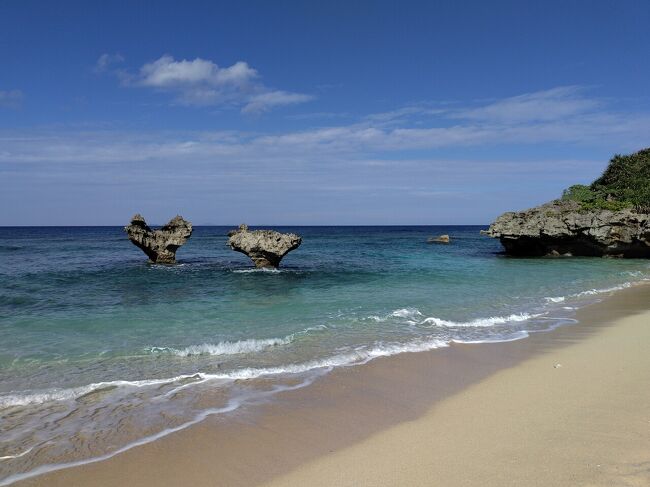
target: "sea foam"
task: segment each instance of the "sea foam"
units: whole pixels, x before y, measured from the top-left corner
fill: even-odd
[[[133,381],[123,380],[104,381],[76,387],[63,389],[50,389],[38,391],[21,391],[0,395],[0,409],[17,406],[35,405],[50,402],[57,402],[73,400],[99,390],[125,387],[140,388],[150,386],[157,386],[190,379],[195,379],[200,380],[204,378],[204,374],[198,373],[194,374],[181,375],[170,378],[138,380]]]
[[[423,351],[448,346],[448,342],[443,340],[423,337],[404,343],[388,343],[378,342],[368,347],[360,347],[323,358],[262,368],[252,367],[241,368],[217,374],[203,373],[189,374],[168,378],[133,381],[119,380],[88,384],[84,386],[66,389],[55,389],[39,391],[23,391],[16,393],[0,395],[0,409],[12,407],[73,400],[101,389],[121,388],[169,385],[178,383],[180,387],[184,387],[205,382],[209,380],[243,380],[275,375],[304,373],[319,369],[330,369],[341,366],[348,366],[361,364],[378,357],[389,356],[405,352]],[[184,383],[188,380],[193,380],[193,383]]]
[[[180,349],[169,347],[163,347],[157,346],[148,348],[147,351],[151,353],[167,353],[181,357],[185,357],[199,355],[210,355],[214,356],[244,354],[260,352],[275,347],[289,344],[294,340],[294,336],[288,336],[284,338],[256,339],[250,339],[232,342],[228,341],[220,342],[216,344],[205,343],[197,345],[193,345]]]
[[[595,295],[609,293],[625,289],[630,287],[634,284],[627,282],[619,285],[606,288],[597,289],[593,289],[573,294],[572,297],[578,297],[591,295]]]
[[[14,455],[10,455],[0,456],[0,460],[7,460],[19,458],[26,455],[32,451],[34,447],[31,447],[19,453]]]
[[[225,407],[206,409],[197,414],[191,419],[177,426],[165,429],[127,444],[109,453],[75,461],[45,464],[26,472],[14,474],[0,479],[0,487],[4,487],[19,481],[28,479],[39,475],[72,467],[80,466],[104,461],[138,446],[147,444],[201,422],[211,416],[228,413],[236,410],[246,403],[260,400],[278,393],[302,388],[311,384],[318,376],[312,376],[295,385],[277,385],[269,390],[242,394],[229,400]],[[34,448],[30,448],[17,457],[24,456]]]
[[[547,302],[554,303],[564,302],[566,298],[564,296],[561,296],[557,297],[548,297],[544,298]]]
[[[595,288],[571,294],[567,296],[547,297],[544,298],[547,303],[560,303],[566,301],[567,298],[579,298],[587,296],[593,296],[603,294],[607,294],[629,288],[636,284],[632,282],[623,282],[625,283],[605,288]],[[626,274],[640,277],[643,274],[638,271],[636,272],[627,272]],[[639,282],[643,282],[650,279],[644,277],[640,278]]]
[[[449,327],[486,327],[513,322],[521,322],[542,316],[542,313],[538,314],[521,313],[519,314],[513,314],[506,316],[497,316],[485,318],[480,318],[463,322],[459,322],[441,319],[436,317],[429,317],[423,320],[421,324],[431,324],[436,326]]]

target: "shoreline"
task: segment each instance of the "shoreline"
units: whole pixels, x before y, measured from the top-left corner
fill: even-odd
[[[540,335],[532,355],[514,366],[501,370],[434,405],[420,418],[395,425],[351,446],[318,458],[264,484],[268,487],[300,485],[320,486],[393,485],[543,486],[638,487],[650,485],[650,389],[650,311],[647,307],[650,288],[645,286],[635,292],[623,293],[583,311],[573,333],[559,333],[547,341]]]
[[[58,470],[12,484],[17,485],[116,485],[129,482],[141,485],[258,485],[275,478],[276,485],[293,485],[308,474],[309,469],[319,469],[318,464],[332,463],[332,457],[342,455],[349,449],[366,448],[368,443],[376,444],[374,438],[401,426],[423,421],[437,405],[457,397],[506,371],[514,370],[545,355],[585,343],[607,330],[610,324],[647,310],[650,285],[640,285],[622,291],[577,311],[578,324],[564,326],[517,341],[475,344],[457,344],[437,350],[378,358],[364,365],[337,369],[307,388],[280,393],[272,402],[238,412],[226,418],[210,417],[198,424],[155,441],[134,448],[104,461]],[[310,476],[309,483],[314,484],[318,480]]]

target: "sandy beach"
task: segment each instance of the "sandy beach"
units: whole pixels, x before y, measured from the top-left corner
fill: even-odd
[[[579,486],[650,486],[650,361],[650,312],[646,312],[618,319],[587,338],[569,346],[548,350],[513,367],[503,370],[432,407],[424,416],[381,432],[358,444],[314,461],[265,485],[280,486],[311,485],[364,485]],[[598,321],[597,312],[605,306],[601,305],[583,313],[584,327],[588,326],[588,316]]]
[[[579,324],[566,326],[516,342],[453,346],[449,348],[375,360],[367,365],[340,369],[307,388],[284,393],[271,402],[228,417],[211,418],[198,425],[103,461],[53,472],[15,484],[47,486],[182,485],[357,486],[361,485],[574,486],[644,486],[650,484],[650,313],[647,309],[650,286],[643,285],[620,292],[578,312]]]

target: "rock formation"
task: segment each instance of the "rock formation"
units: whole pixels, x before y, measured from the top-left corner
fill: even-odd
[[[525,256],[561,255],[627,257],[650,257],[650,215],[628,208],[614,211],[605,209],[586,209],[577,202],[569,200],[557,200],[522,212],[509,212],[498,217],[485,234],[494,238],[499,238],[507,254]]]
[[[175,217],[159,229],[153,230],[146,224],[145,220],[139,213],[132,217],[130,224],[124,228],[128,235],[129,240],[143,251],[149,258],[151,262],[162,264],[171,264],[175,263],[175,255],[178,248],[185,244],[192,234],[192,223],[183,219],[180,215]]]
[[[246,254],[253,262],[257,268],[278,268],[281,260],[287,253],[299,247],[302,241],[301,237],[295,234],[285,234],[271,230],[259,230],[249,231],[247,225],[241,224],[239,228],[228,233],[229,238],[228,243],[231,249]]]
[[[441,235],[437,237],[431,237],[426,241],[429,243],[433,243],[448,244],[450,243],[450,239],[449,235],[444,234],[446,235]]]

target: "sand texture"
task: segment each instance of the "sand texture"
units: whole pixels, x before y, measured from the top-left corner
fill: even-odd
[[[323,457],[271,482],[268,486],[401,486],[410,485],[455,486],[650,486],[650,311],[620,321],[583,341],[525,361],[514,367],[503,370],[434,406],[422,417],[381,432],[358,444]]]

